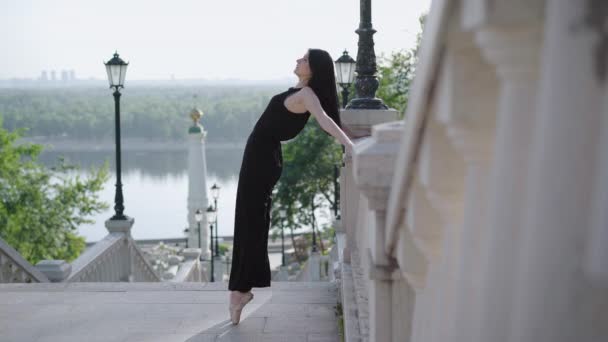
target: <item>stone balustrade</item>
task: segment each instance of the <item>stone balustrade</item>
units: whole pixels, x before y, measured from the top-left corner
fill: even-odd
[[[370,137],[357,141],[353,156],[345,156],[345,166],[341,173],[342,219],[339,223],[340,279],[347,341],[608,341],[608,330],[597,319],[608,316],[608,181],[608,65],[605,27],[608,11],[603,1],[533,0],[463,0],[458,2],[439,0],[433,2],[425,27],[416,75],[403,122],[386,122],[391,113],[342,111],[343,123],[359,132],[372,132]]]
[[[86,250],[76,259],[70,263],[63,260],[43,260],[33,266],[22,257],[17,251],[0,239],[0,283],[62,282],[160,282],[161,278],[144,256],[142,252],[130,235],[130,230],[133,224],[133,219],[121,221],[105,221],[109,234]],[[201,268],[198,259],[188,262],[181,274],[182,281],[202,281]]]
[[[18,251],[17,251],[9,245],[0,237],[0,283],[26,283],[49,282],[47,276],[38,269],[34,267],[21,256]]]
[[[182,251],[185,258],[185,262],[182,262],[175,277],[170,280],[173,282],[207,282],[206,272],[204,272],[200,261],[201,254],[201,250],[197,248],[189,248]]]

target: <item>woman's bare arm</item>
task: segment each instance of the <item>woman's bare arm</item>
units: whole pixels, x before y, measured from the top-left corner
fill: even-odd
[[[321,127],[323,129],[338,140],[345,147],[348,152],[352,152],[353,143],[343,130],[329,117],[323,109],[318,98],[312,89],[308,87],[304,87],[299,93],[303,104],[306,108],[315,118]]]

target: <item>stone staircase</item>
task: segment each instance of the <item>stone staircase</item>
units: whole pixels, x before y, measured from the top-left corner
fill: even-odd
[[[74,283],[0,284],[0,341],[7,342],[88,341],[118,341],[123,342],[148,341],[179,342],[238,341],[340,342],[335,310],[339,292],[334,283],[310,283],[274,282],[270,288],[254,289],[255,298],[244,310],[240,324],[234,327],[229,320],[228,309],[228,291],[225,283],[92,283]]]

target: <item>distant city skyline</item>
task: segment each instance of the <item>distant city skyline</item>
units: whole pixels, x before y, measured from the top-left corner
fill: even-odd
[[[106,79],[103,62],[111,58],[115,50],[130,64],[127,76],[129,80],[181,80],[194,79],[217,80],[235,79],[242,80],[279,80],[292,78],[296,59],[302,56],[308,47],[326,49],[336,60],[345,48],[356,58],[358,36],[354,33],[359,23],[359,0],[309,0],[305,2],[285,0],[237,0],[216,2],[196,0],[184,0],[169,2],[136,0],[124,1],[113,0],[97,1],[57,0],[53,1],[33,0],[12,1],[0,0],[0,41],[3,46],[3,60],[0,64],[0,79],[39,79],[43,70],[56,70],[56,79],[61,79],[61,70],[74,70],[79,79]],[[374,37],[377,56],[412,47],[419,29],[418,16],[428,12],[431,0],[391,1],[372,1],[372,23],[378,32]]]

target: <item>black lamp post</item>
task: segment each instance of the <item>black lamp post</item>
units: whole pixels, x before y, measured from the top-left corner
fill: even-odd
[[[211,187],[212,195],[212,196],[214,200],[214,211],[216,212],[215,219],[215,232],[216,230],[215,239],[215,250],[216,256],[219,256],[219,252],[218,235],[219,235],[217,217],[218,217],[217,212],[218,212],[217,201],[219,197],[219,192],[220,188],[217,184],[213,183],[215,184]]]
[[[121,175],[121,151],[120,128],[120,98],[121,94],[119,90],[120,88],[124,88],[124,82],[128,63],[124,62],[116,52],[112,59],[105,63],[107,73],[110,86],[110,88],[114,88],[115,112],[115,131],[116,153],[116,173],[117,179],[115,197],[115,213],[111,220],[126,220],[129,218],[123,214],[124,208]]]
[[[311,215],[312,217],[311,221],[312,231],[312,252],[317,252],[318,250],[316,237],[315,228],[315,216],[314,211],[315,207],[314,206],[314,196],[313,194],[311,201],[311,207],[312,211]]]
[[[284,234],[284,227],[286,216],[286,212],[283,208],[279,210],[279,214],[281,225],[281,244],[282,262],[282,266],[286,266],[285,255]]]
[[[375,97],[376,90],[378,90],[379,82],[375,74],[377,70],[376,59],[374,49],[373,34],[377,31],[373,29],[371,21],[371,0],[360,0],[360,21],[359,28],[355,31],[359,36],[356,69],[357,74],[355,86],[357,96],[348,104],[347,109],[388,109],[381,99]]]
[[[210,229],[211,253],[211,270],[210,281],[214,283],[214,250],[212,240],[213,242],[213,224],[215,221],[216,217],[216,213],[213,207],[211,206],[210,206],[206,209],[207,221],[210,225]]]
[[[195,213],[195,219],[197,223],[198,227],[198,238],[199,246],[201,249],[202,252],[203,245],[202,247],[201,234],[201,223],[203,216],[203,214],[201,210],[199,209],[197,209]]]
[[[348,55],[348,51],[344,50],[343,55],[335,61],[336,76],[336,80],[342,89],[342,97],[343,103],[342,107],[345,108],[348,102],[349,93],[348,89],[353,82],[356,62],[352,57]]]
[[[339,172],[340,168],[339,164],[335,164],[334,167],[334,206],[333,211],[334,209],[334,215],[336,219],[340,219],[340,216],[338,211],[340,200],[339,176]]]

